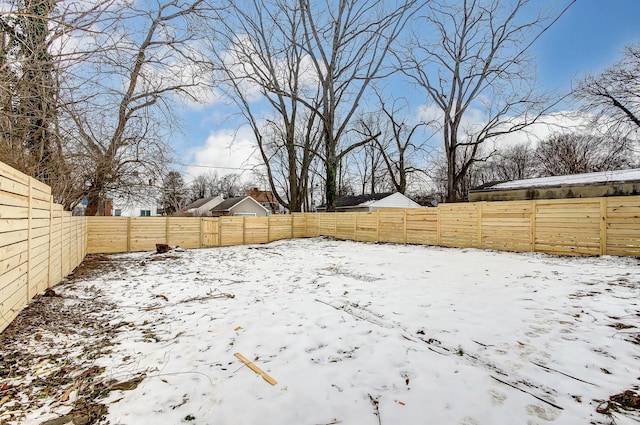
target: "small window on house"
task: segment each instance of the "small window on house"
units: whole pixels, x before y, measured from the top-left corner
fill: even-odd
[[[122,214],[122,213],[121,209],[115,209],[114,212],[114,216],[121,216]]]
[[[140,212],[140,216],[145,217],[147,217],[151,216],[151,211],[149,210],[141,210]]]

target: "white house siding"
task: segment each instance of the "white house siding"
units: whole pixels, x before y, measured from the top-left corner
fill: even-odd
[[[269,211],[261,205],[250,197],[247,197],[231,208],[230,215],[244,215],[267,216]]]
[[[206,215],[210,210],[225,200],[222,196],[218,195],[206,203],[197,208],[187,210],[188,213],[193,214],[198,216],[202,215]]]
[[[372,202],[369,206],[369,210],[373,212],[381,208],[421,208],[421,206],[407,197],[399,193],[394,193],[380,200]]]

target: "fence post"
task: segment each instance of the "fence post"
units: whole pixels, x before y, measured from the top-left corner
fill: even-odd
[[[199,248],[203,248],[204,244],[203,237],[204,239],[204,219],[203,217],[199,217]]]
[[[28,226],[27,243],[27,301],[31,300],[33,294],[31,292],[31,265],[32,255],[31,251],[32,229],[32,203],[33,195],[32,191],[33,181],[33,177],[29,176],[28,181],[28,201],[27,222]]]
[[[607,255],[607,210],[608,198],[601,198],[600,201],[600,255]]]
[[[481,202],[477,202],[476,204],[477,222],[477,227],[478,249],[482,249],[483,245],[482,240],[482,221],[483,207],[483,203]]]
[[[51,288],[51,284],[52,276],[51,278],[52,258],[52,239],[53,217],[53,197],[51,194],[49,205],[49,240],[48,255],[47,278],[47,288]]]
[[[436,244],[437,246],[441,246],[441,230],[440,209],[440,205],[436,206]]]
[[[271,215],[270,213],[267,217],[267,243],[271,242],[271,225],[270,227],[271,221]]]
[[[406,246],[407,240],[407,210],[405,209],[403,209],[403,244],[405,244]]]
[[[246,216],[242,216],[242,245],[245,245],[246,243]]]
[[[535,243],[536,239],[536,220],[537,204],[537,200],[532,200],[531,203],[530,226],[530,249],[532,253],[536,251]]]
[[[291,225],[291,229],[290,238],[293,239],[295,234],[294,214],[293,212],[292,212],[288,215],[290,215]]]
[[[377,210],[376,213],[376,242],[380,242],[380,210]]]
[[[222,246],[222,218],[220,215],[218,218],[217,216],[218,226],[218,245],[219,247]]]
[[[128,217],[127,220],[127,252],[131,252],[131,225],[132,217]]]
[[[167,215],[165,219],[165,234],[166,244],[169,245],[170,236],[169,238],[170,229],[169,216]]]

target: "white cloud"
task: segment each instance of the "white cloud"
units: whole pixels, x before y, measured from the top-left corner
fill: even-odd
[[[258,166],[261,162],[253,134],[249,128],[245,126],[238,130],[222,129],[210,133],[204,145],[191,149],[186,155],[191,165],[186,168],[186,174],[188,180],[198,175],[214,171],[220,176],[233,173],[241,174],[242,178],[251,176],[252,169]]]

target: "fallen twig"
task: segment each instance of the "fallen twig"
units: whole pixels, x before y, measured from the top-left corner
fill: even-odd
[[[598,385],[588,381],[586,381],[568,374],[558,370],[533,361],[532,362],[533,364],[546,370],[555,372],[581,382],[589,384],[594,386]]]
[[[374,397],[370,394],[368,394],[368,396],[371,402],[374,407],[374,414],[377,416],[378,420],[378,424],[381,425],[381,418],[379,408],[379,397],[377,398],[372,398]]]
[[[530,395],[535,398],[551,406],[560,410],[564,410],[562,407],[542,398],[530,392],[515,385],[497,378],[491,375],[490,376],[491,378],[501,383],[511,387],[525,393]]]
[[[370,323],[381,327],[385,327],[383,325],[372,320],[357,314],[344,308],[344,306],[340,307],[338,307],[324,301],[317,299],[314,300],[316,301],[331,307],[337,310],[342,311],[349,314],[358,319],[369,322]]]

